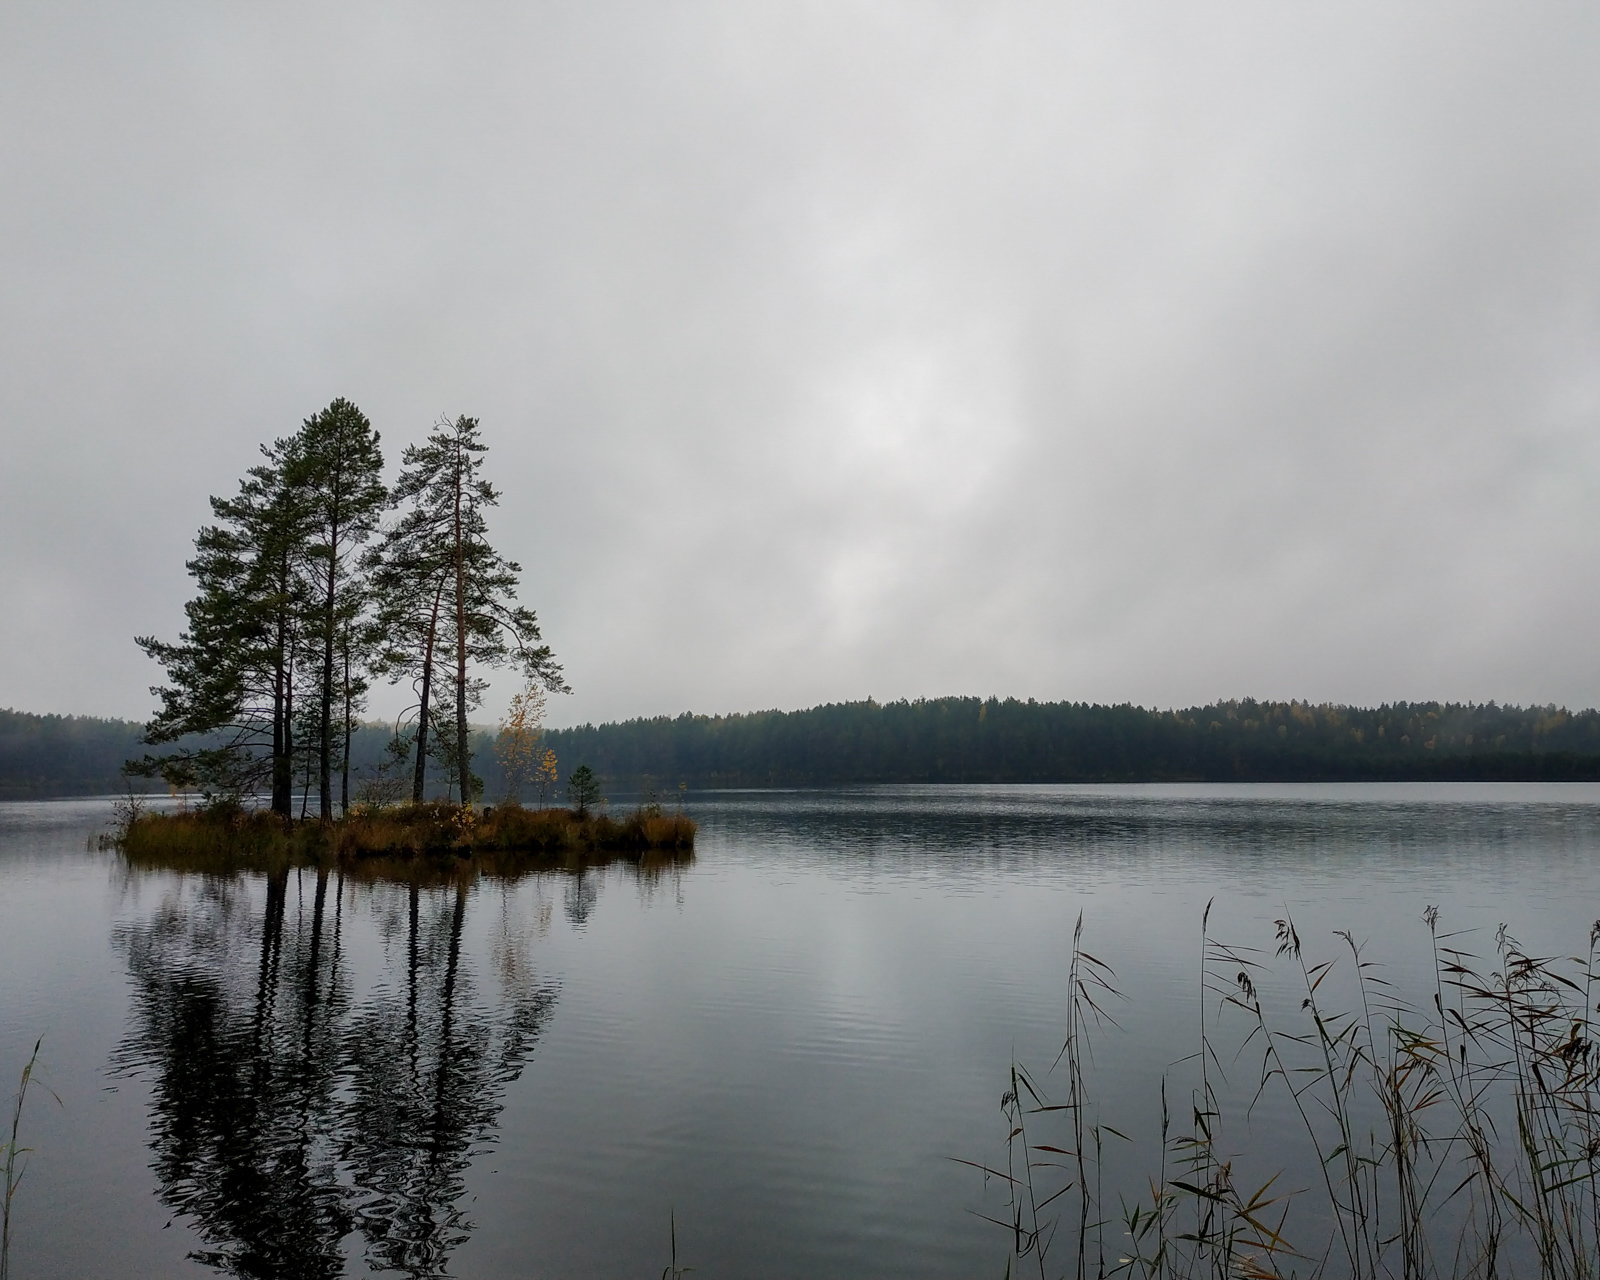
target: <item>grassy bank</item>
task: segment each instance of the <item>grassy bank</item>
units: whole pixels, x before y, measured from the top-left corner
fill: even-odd
[[[214,873],[325,863],[374,875],[405,875],[419,869],[512,874],[548,867],[584,865],[616,860],[677,859],[692,855],[697,825],[686,816],[643,807],[619,819],[604,813],[579,814],[569,809],[529,810],[513,804],[477,810],[441,803],[355,811],[333,823],[289,822],[269,813],[227,806],[176,813],[134,812],[124,815],[112,842],[134,866]]]

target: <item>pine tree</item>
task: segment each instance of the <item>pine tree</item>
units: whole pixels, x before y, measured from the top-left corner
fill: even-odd
[[[211,741],[127,763],[129,774],[164,777],[172,785],[197,787],[208,796],[240,796],[270,785],[272,811],[288,817],[292,801],[295,714],[293,669],[307,600],[303,574],[307,516],[296,479],[299,462],[297,439],[261,447],[266,462],[249,470],[235,499],[210,499],[217,524],[203,528],[196,539],[196,555],[187,565],[199,592],[185,607],[187,628],[173,644],[148,636],[136,638],[141,648],[163,666],[168,684],[151,689],[162,705],[145,729],[144,742],[155,746],[201,736]]]
[[[587,817],[591,806],[601,802],[599,781],[587,764],[580,764],[570,775],[568,781],[568,792],[572,807],[579,818]]]
[[[346,620],[340,631],[339,646],[341,718],[340,769],[341,778],[340,813],[348,813],[350,808],[351,742],[356,726],[356,714],[365,708],[373,672],[380,658],[382,638],[376,618],[364,615]],[[364,596],[371,597],[370,585],[363,582]]]
[[[366,559],[382,643],[375,668],[394,682],[410,677],[417,700],[414,710],[412,800],[420,804],[425,797],[427,760],[437,753],[429,738],[437,712],[435,701],[438,655],[441,649],[441,619],[451,567],[443,535],[429,512],[414,504],[387,529],[381,542],[368,552]],[[393,495],[397,502],[404,498],[407,480],[404,474]]]
[[[535,613],[515,603],[520,567],[495,551],[488,542],[485,511],[498,503],[498,493],[481,477],[483,445],[476,420],[462,416],[451,422],[443,419],[424,444],[407,448],[393,500],[410,505],[388,532],[373,575],[382,595],[385,626],[400,640],[389,657],[389,670],[411,674],[419,691],[414,799],[421,800],[430,724],[437,719],[432,700],[439,681],[437,667],[445,652],[454,658],[445,683],[454,705],[447,746],[463,803],[471,803],[480,784],[472,773],[468,713],[481,695],[482,681],[469,671],[469,664],[501,666],[514,662],[526,676],[551,692],[569,692],[549,646],[542,643]]]
[[[332,772],[336,751],[343,759],[343,799],[348,802],[348,744],[352,691],[348,661],[359,649],[360,622],[369,598],[360,573],[356,550],[376,531],[389,497],[381,478],[383,462],[378,435],[356,405],[340,397],[304,424],[298,438],[296,480],[300,490],[311,536],[306,550],[314,572],[318,604],[307,616],[307,631],[321,649],[318,655],[318,756],[319,816],[325,823],[333,818]],[[344,703],[343,725],[336,738],[335,701]]]
[[[424,445],[407,449],[393,502],[410,504],[377,545],[363,552],[391,499],[381,480],[380,439],[358,407],[340,398],[304,423],[296,436],[263,448],[266,461],[249,472],[234,500],[211,499],[217,524],[202,529],[189,567],[199,591],[186,607],[187,628],[173,644],[142,636],[137,642],[166,669],[160,711],[145,729],[148,744],[178,743],[174,752],[129,763],[128,769],[217,795],[242,796],[269,784],[273,811],[291,817],[298,781],[303,813],[314,780],[322,822],[334,815],[333,774],[340,773],[340,807],[349,809],[350,736],[373,673],[413,677],[417,690],[413,799],[422,800],[429,755],[446,761],[463,803],[471,803],[481,785],[472,773],[469,710],[479,704],[486,684],[476,668],[514,663],[543,690],[568,691],[532,611],[515,603],[520,569],[489,546],[484,513],[499,497],[481,474],[483,448],[475,419],[443,420]]]

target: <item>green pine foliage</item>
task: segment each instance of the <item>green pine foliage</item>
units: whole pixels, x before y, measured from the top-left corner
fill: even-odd
[[[600,788],[598,780],[589,766],[581,763],[570,775],[568,781],[568,795],[573,808],[580,816],[586,815],[590,810],[601,802]]]
[[[305,571],[311,524],[304,482],[306,466],[299,436],[261,447],[264,461],[248,471],[234,499],[210,498],[215,523],[200,530],[188,568],[198,592],[185,606],[186,628],[173,643],[151,636],[137,637],[137,644],[162,667],[166,683],[151,690],[161,703],[144,734],[144,744],[169,749],[128,762],[127,773],[218,794],[270,793],[273,810],[286,815],[295,769],[295,670],[308,668],[304,623],[314,599]]]
[[[406,448],[392,500],[403,509],[367,558],[378,627],[389,641],[374,668],[397,682],[408,678],[418,701],[406,719],[415,748],[412,801],[424,800],[428,758],[443,762],[457,796],[469,800],[483,793],[484,779],[473,771],[477,749],[468,714],[480,704],[485,685],[477,669],[516,664],[526,677],[552,692],[568,692],[551,648],[543,643],[536,615],[516,600],[521,566],[504,558],[489,542],[486,513],[501,496],[482,474],[485,449],[477,420],[464,416],[439,422],[423,444]]]
[[[312,605],[304,614],[306,635],[311,650],[317,712],[313,726],[319,791],[318,817],[327,822],[334,814],[333,775],[341,771],[343,804],[348,807],[349,784],[348,747],[353,716],[366,687],[364,659],[369,648],[369,588],[358,559],[360,546],[378,532],[380,518],[389,505],[389,494],[381,479],[383,463],[378,434],[357,406],[340,397],[305,423],[297,439],[299,465],[294,476],[306,515],[307,536],[302,552],[307,564]]]

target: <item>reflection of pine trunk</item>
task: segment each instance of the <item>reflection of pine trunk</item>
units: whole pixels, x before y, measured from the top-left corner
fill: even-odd
[[[414,1079],[418,1069],[419,1040],[418,1031],[418,937],[420,898],[420,887],[414,879],[409,888],[409,942],[408,965],[407,1041],[410,1069]]]
[[[338,981],[339,967],[342,951],[342,909],[343,873],[341,869],[335,881],[335,906],[333,952],[330,975],[330,992],[334,989]]]
[[[417,736],[417,757],[413,782],[413,802],[421,804],[425,796],[427,744],[432,676],[439,610],[445,583],[441,576],[434,600],[425,643]]]
[[[284,869],[269,875],[267,882],[267,895],[263,919],[254,1033],[256,1045],[259,1051],[265,1031],[275,989],[276,970],[281,947],[281,937],[287,897],[288,869]]]
[[[118,1060],[151,1081],[151,1150],[162,1203],[189,1218],[197,1235],[194,1259],[227,1275],[329,1280],[359,1265],[345,1254],[353,1230],[361,1232],[371,1269],[419,1279],[446,1275],[450,1255],[472,1232],[464,1179],[476,1147],[492,1136],[505,1089],[532,1051],[555,997],[550,987],[522,992],[490,1010],[478,998],[465,942],[466,885],[435,897],[413,884],[400,889],[403,938],[392,956],[391,976],[352,1012],[342,963],[342,880],[324,869],[307,876],[282,870],[265,877],[265,907],[241,913],[228,895],[187,900],[181,908],[117,930],[134,980],[134,1019]],[[289,927],[287,889],[313,878],[311,899]],[[239,886],[239,892],[260,904],[256,886]]]
[[[445,1148],[448,1115],[448,1076],[454,1064],[455,1052],[453,1037],[456,991],[461,939],[466,903],[465,885],[458,885],[451,925],[447,965],[441,1000],[442,1007],[434,1091],[434,1112],[430,1145],[430,1164],[436,1168]]]
[[[321,945],[328,874],[326,868],[319,868],[315,887],[311,935],[306,961],[302,998],[303,1028],[300,1059],[290,1077],[292,1091],[286,1088],[286,1104],[298,1111],[298,1131],[292,1168],[309,1173],[315,1163],[313,1150],[322,1095],[318,1088],[319,1080],[326,1073],[328,1064],[320,1059],[323,1048],[315,1039],[320,988]],[[296,1189],[301,1213],[313,1206],[315,1193],[312,1181],[308,1176]]]
[[[288,872],[287,868],[269,876],[263,919],[259,976],[252,1032],[254,1051],[251,1056],[250,1085],[246,1095],[248,1104],[245,1125],[248,1130],[257,1127],[250,1122],[272,1090],[272,1063],[273,1015],[276,1003],[277,977],[280,962],[283,925],[286,912]]]
[[[319,996],[319,983],[321,948],[326,892],[328,884],[328,869],[324,866],[318,868],[315,889],[312,928],[306,977],[304,1042],[307,1055],[311,1052],[313,1028]]]

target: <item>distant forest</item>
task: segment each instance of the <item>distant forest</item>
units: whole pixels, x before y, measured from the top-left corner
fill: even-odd
[[[572,767],[587,762],[612,790],[782,786],[795,787],[884,782],[1396,781],[1409,780],[1600,781],[1600,710],[1401,702],[1372,709],[1246,700],[1174,711],[1076,703],[942,697],[931,700],[831,704],[798,712],[771,711],[713,717],[689,714],[543,732],[541,744],[557,754],[562,786]],[[0,711],[0,799],[103,793],[122,790],[121,764],[141,753],[141,726],[133,722]],[[357,789],[379,769],[391,729],[363,723],[352,736],[351,755]],[[504,794],[492,730],[474,730],[488,802]],[[430,770],[429,794],[443,794],[448,777]]]
[[[1292,702],[1233,701],[1175,711],[1087,704],[951,697],[928,700],[831,704],[804,711],[645,719],[549,732],[544,739],[563,763],[582,759],[615,785],[718,787],[817,786],[849,783],[1491,780],[1600,781],[1600,711],[1484,704],[1397,703],[1371,709]]]
[[[143,724],[122,720],[35,714],[0,709],[0,800],[120,793],[130,787],[139,792],[167,792],[167,785],[158,778],[122,776],[124,762],[144,755]],[[392,726],[359,722],[353,728],[350,751],[353,777],[357,790],[387,764],[385,749],[393,737]],[[485,775],[489,796],[496,799],[505,791],[503,778],[493,751],[494,732],[480,729],[473,732],[474,750],[483,757],[477,771]],[[446,766],[430,757],[427,778],[429,796],[443,796],[450,780]],[[307,796],[305,776],[300,777],[293,798],[296,815]],[[192,748],[208,745],[204,736],[177,739],[179,747]],[[319,799],[313,782],[308,799],[309,813],[316,815]]]
[[[120,770],[124,761],[142,752],[140,723],[75,716],[40,715],[0,709],[0,799],[18,799],[46,796],[99,794],[122,789]]]

